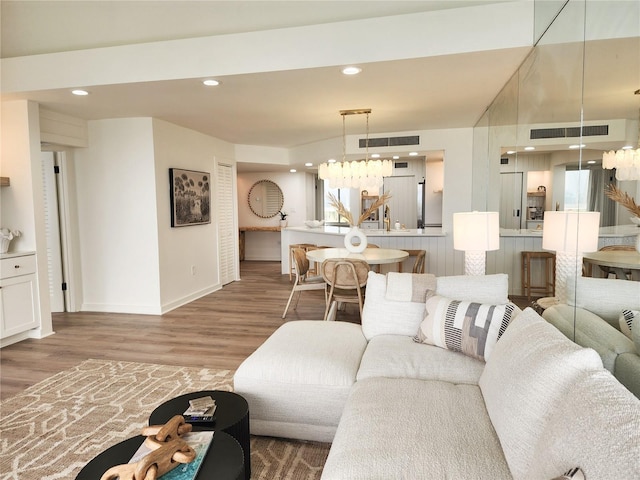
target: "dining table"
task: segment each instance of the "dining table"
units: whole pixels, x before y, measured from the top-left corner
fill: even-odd
[[[324,248],[309,250],[306,254],[308,259],[319,264],[329,259],[358,259],[366,261],[370,265],[377,265],[398,263],[403,261],[409,257],[409,253],[403,250],[384,248],[366,248],[362,253],[355,253],[351,252],[345,248]]]
[[[634,250],[603,250],[595,252],[583,254],[583,261],[588,264],[607,267],[616,274],[617,278],[622,279],[628,279],[627,272],[630,272],[630,280],[640,281],[640,253]]]

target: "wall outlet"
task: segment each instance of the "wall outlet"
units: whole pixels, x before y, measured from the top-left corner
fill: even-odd
[[[196,266],[192,265],[191,268],[191,275],[196,275]]]

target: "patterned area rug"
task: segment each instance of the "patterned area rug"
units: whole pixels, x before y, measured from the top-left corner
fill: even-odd
[[[0,479],[41,480],[74,479],[84,465],[106,448],[127,438],[137,435],[156,406],[169,399],[187,392],[209,389],[232,390],[232,371],[96,360],[91,359],[28,388],[25,392],[0,403]],[[319,478],[329,450],[329,444],[293,441],[264,437],[251,437],[252,479],[314,480]]]

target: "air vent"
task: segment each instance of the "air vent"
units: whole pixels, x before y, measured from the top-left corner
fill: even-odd
[[[501,158],[500,160],[500,164],[503,165],[508,165],[509,163],[509,159],[507,158]]]
[[[408,168],[408,162],[395,162],[394,164],[394,168]]]
[[[376,147],[399,146],[420,145],[420,137],[417,135],[413,136],[391,137],[373,138],[369,138],[368,143],[368,147]],[[359,139],[359,148],[367,148],[367,139]]]
[[[595,136],[605,136],[609,134],[609,125],[596,125],[592,126],[577,127],[533,129],[530,132],[530,139],[568,138]]]

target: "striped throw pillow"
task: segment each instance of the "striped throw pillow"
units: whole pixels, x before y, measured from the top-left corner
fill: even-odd
[[[619,323],[620,329],[627,337],[632,338],[632,326],[633,322],[636,317],[640,316],[640,311],[626,309],[622,311],[619,317]]]
[[[425,319],[421,322],[417,335],[413,338],[416,342],[428,344],[459,352],[477,359],[486,361],[496,343],[511,321],[515,306],[511,303],[494,305],[455,300],[440,296],[430,290],[427,294]]]

